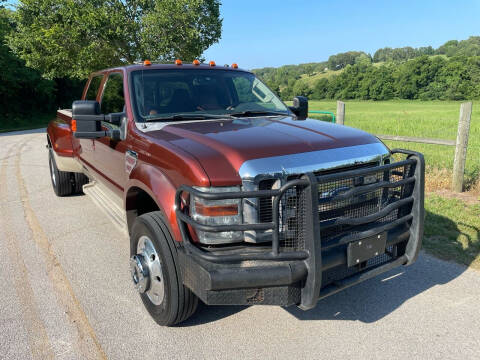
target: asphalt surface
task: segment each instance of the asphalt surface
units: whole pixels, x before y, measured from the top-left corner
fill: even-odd
[[[0,135],[0,359],[83,359],[87,358],[132,359],[271,358],[343,358],[389,358],[480,359],[480,273],[422,254],[418,262],[409,268],[396,270],[356,286],[322,301],[312,311],[304,312],[296,308],[264,307],[201,307],[192,318],[180,326],[169,328],[160,327],[149,317],[131,283],[128,269],[129,241],[86,196],[59,198],[54,195],[50,182],[44,130]]]

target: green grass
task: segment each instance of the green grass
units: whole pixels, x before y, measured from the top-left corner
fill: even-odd
[[[49,121],[55,117],[55,113],[50,113],[46,114],[42,114],[35,116],[31,116],[19,117],[14,119],[10,119],[0,118],[0,133],[3,132],[27,130],[39,128],[46,127]]]
[[[431,195],[426,200],[425,206],[426,208],[425,231],[423,246],[425,250],[441,258],[458,262],[479,270],[480,270],[480,203],[474,204],[468,204],[461,200],[457,199],[448,199],[435,195]]]
[[[460,102],[448,101],[415,101],[397,100],[380,102],[368,101],[346,101],[345,120],[345,125],[358,128],[374,134],[411,136],[416,137],[424,137],[455,140],[457,133],[457,125],[459,116]],[[431,167],[453,169],[454,147],[424,144],[385,141],[390,148],[399,147],[416,150],[424,153],[427,165]],[[474,102],[467,158],[466,172],[468,177],[477,177],[480,170],[480,109]],[[336,112],[336,101],[309,101],[309,110],[324,110]]]

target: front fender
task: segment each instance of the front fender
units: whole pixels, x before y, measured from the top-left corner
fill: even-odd
[[[155,167],[145,163],[141,163],[134,168],[125,187],[124,201],[127,212],[127,222],[130,229],[134,219],[134,215],[131,209],[136,209],[136,203],[135,196],[139,189],[148,194],[155,202],[157,206],[166,218],[173,237],[177,241],[181,242],[181,235],[176,221],[175,210],[175,196],[176,188],[172,182],[164,175],[162,171]]]

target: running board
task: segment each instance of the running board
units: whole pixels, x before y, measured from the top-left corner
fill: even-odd
[[[119,206],[118,201],[118,197],[105,187],[101,185],[97,182],[91,180],[91,182],[83,186],[83,192],[90,197],[93,201],[108,217],[114,224],[119,229],[126,234],[128,234],[128,230],[125,211]]]

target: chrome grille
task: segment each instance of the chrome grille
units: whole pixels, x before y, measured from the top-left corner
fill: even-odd
[[[410,195],[413,188],[408,184],[393,188],[382,188],[350,197],[346,199],[336,199],[335,197],[358,186],[365,185],[366,176],[362,177],[348,177],[328,182],[322,182],[322,177],[319,176],[318,192],[319,194],[319,214],[320,228],[322,243],[327,243],[332,240],[346,235],[365,230],[366,227],[377,226],[388,222],[392,222],[411,210],[411,203],[394,210],[384,217],[377,220],[371,223],[362,225],[335,225],[336,220],[343,218],[352,219],[359,218],[374,214],[382,210],[387,206]],[[395,182],[408,177],[413,174],[409,164],[388,170],[374,173],[368,175],[368,182],[372,184],[384,181]]]
[[[367,229],[389,223],[394,221],[411,211],[411,204],[407,204],[390,212],[385,216],[367,224],[357,225],[336,225],[335,222],[339,219],[355,219],[375,214],[396,201],[410,196],[412,189],[412,185],[408,184],[393,188],[379,188],[353,196],[341,198],[341,194],[356,187],[377,183],[383,181],[395,182],[413,175],[413,170],[410,165],[404,165],[384,171],[378,171],[362,176],[349,176],[331,181],[322,181],[322,177],[329,174],[339,174],[360,168],[376,167],[378,163],[368,163],[344,168],[315,173],[318,181],[318,215],[322,245],[326,247],[334,246],[340,238],[361,232]],[[296,251],[304,248],[303,232],[305,216],[302,212],[305,208],[304,190],[293,187],[284,194],[280,203],[279,220],[279,238],[282,251]],[[273,199],[268,197],[258,199],[258,219],[262,222],[272,222],[272,209]],[[271,189],[276,180],[272,178],[259,182],[259,190]],[[295,177],[290,176],[287,181]]]

